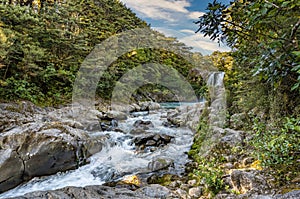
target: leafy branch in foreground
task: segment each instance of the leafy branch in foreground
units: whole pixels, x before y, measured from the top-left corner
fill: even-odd
[[[300,2],[295,0],[286,1],[280,0],[260,0],[256,1],[246,0],[236,0],[227,5],[216,1],[208,5],[206,14],[201,17],[195,23],[199,25],[198,32],[210,37],[213,40],[217,40],[226,44],[232,48],[235,64],[235,68],[244,71],[245,76],[253,75],[247,79],[255,79],[268,89],[269,94],[274,95],[280,93],[287,98],[285,106],[289,109],[287,112],[292,112],[293,107],[299,105],[300,83],[300,50],[299,46],[300,28]]]

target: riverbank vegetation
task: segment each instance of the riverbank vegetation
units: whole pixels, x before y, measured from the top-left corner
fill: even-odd
[[[258,1],[238,0],[227,5],[214,1],[207,6],[207,13],[196,22],[199,26],[198,32],[202,33],[214,40],[225,43],[234,50],[228,53],[215,52],[210,56],[215,66],[226,73],[225,80],[228,114],[226,127],[246,131],[246,141],[239,149],[245,155],[251,156],[264,171],[273,177],[271,184],[279,191],[299,190],[300,132],[300,50],[299,46],[300,28],[300,6],[299,1],[288,1],[276,0],[268,1],[262,0]],[[221,164],[225,152],[221,150],[212,154],[218,154],[217,164],[205,168],[202,172],[209,171],[205,177],[207,184],[212,186],[210,190],[214,193],[219,190],[220,183],[212,179],[222,179],[222,175],[218,174],[218,168]],[[208,134],[210,130],[206,123],[200,122],[199,134]],[[203,139],[203,135],[195,138],[195,143],[192,148],[192,152],[200,148],[199,140]],[[205,165],[194,153],[190,153],[191,157],[199,163],[200,167]],[[199,177],[199,172],[195,169],[195,174]]]

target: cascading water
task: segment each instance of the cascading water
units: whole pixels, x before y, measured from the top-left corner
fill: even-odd
[[[142,114],[135,114],[135,117],[132,117],[123,122],[119,122],[119,128],[123,130],[123,132],[108,131],[102,132],[97,132],[91,135],[95,136],[104,135],[108,138],[101,152],[96,154],[90,158],[90,163],[75,170],[61,173],[55,175],[37,178],[35,178],[28,182],[0,195],[0,198],[4,198],[20,196],[30,192],[37,191],[53,190],[69,186],[83,187],[90,185],[100,185],[106,182],[120,179],[125,176],[141,173],[151,173],[148,167],[150,162],[158,158],[165,158],[172,159],[174,162],[173,168],[169,172],[176,174],[184,173],[184,165],[187,163],[188,159],[186,154],[189,150],[193,140],[193,132],[186,128],[169,128],[164,126],[163,124],[166,120],[166,110],[163,109],[157,112],[153,112],[148,115]],[[135,136],[128,133],[133,129],[134,123],[138,120],[146,120],[152,122],[154,127],[149,128],[145,133],[153,134],[168,135],[174,137],[168,145],[151,152],[150,151],[139,153],[135,150],[135,146],[132,141]]]
[[[223,82],[225,74],[224,72],[215,72],[211,73],[207,81],[207,83],[209,90],[211,100],[210,109],[210,117],[209,115],[210,121],[210,126],[216,126],[221,128],[225,125],[226,115],[226,96],[224,84]]]
[[[207,85],[210,86],[218,87],[223,86],[223,82],[225,73],[223,72],[213,72],[209,77],[207,81]]]

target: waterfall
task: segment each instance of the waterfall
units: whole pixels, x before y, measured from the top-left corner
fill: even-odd
[[[225,73],[223,72],[214,72],[210,74],[208,78],[207,83],[209,90],[211,103],[210,108],[211,110],[209,118],[210,118],[210,126],[215,126],[223,128],[222,127],[224,126],[226,117],[226,100],[224,83],[223,82]]]
[[[225,73],[223,72],[213,72],[213,73],[209,75],[209,77],[207,81],[207,84],[208,86],[219,87],[223,86],[223,81]]]

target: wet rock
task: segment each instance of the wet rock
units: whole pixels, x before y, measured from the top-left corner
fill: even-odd
[[[34,177],[48,175],[76,168],[80,165],[85,163],[88,157],[95,153],[100,151],[102,147],[101,141],[95,139],[91,139],[88,134],[81,130],[72,128],[68,126],[57,123],[31,123],[15,128],[2,134],[0,138],[0,191],[0,193],[16,186],[22,182],[26,181]]]
[[[156,171],[168,168],[169,167],[173,164],[173,160],[166,158],[158,158],[158,159],[151,161],[148,165],[148,169],[150,169],[152,171]]]
[[[145,145],[148,146],[156,146],[157,144],[158,143],[153,140],[148,140]]]
[[[162,141],[164,142],[162,143],[169,143],[173,137],[165,134],[161,134],[160,136]]]
[[[147,133],[144,129],[136,128],[132,129],[130,132],[130,134],[135,135],[142,135]]]
[[[102,131],[101,124],[100,125],[99,121],[92,121],[94,122],[90,122],[86,124],[84,124],[86,125],[82,127],[84,128],[80,127],[78,128],[91,132]]]
[[[115,131],[122,132],[122,130],[117,128],[118,126],[118,121],[114,119],[108,121],[104,121],[104,120],[100,123],[101,131]]]
[[[157,134],[145,134],[134,138],[133,143],[137,146],[140,151],[145,149],[145,147],[162,147],[166,145],[171,142],[171,140],[173,137],[167,135],[161,134],[163,135]]]
[[[149,112],[147,111],[142,111],[144,112],[138,111],[140,112],[134,112],[130,113],[131,116],[136,117],[149,115]]]
[[[153,128],[154,126],[152,122],[150,121],[137,120],[133,125],[134,127],[142,129],[147,130],[150,128]]]
[[[44,119],[43,122],[58,122],[71,127],[75,128],[84,129],[82,130],[93,132],[98,131],[102,131],[100,123],[100,121],[103,116],[103,114],[99,111],[94,109],[86,110],[85,107],[78,105],[79,106],[73,105],[75,106],[69,106],[63,107],[59,109],[55,109],[47,113],[47,114],[47,118],[46,120]],[[42,117],[45,118],[46,116]]]
[[[79,187],[67,187],[62,189],[50,191],[42,191],[30,193],[20,197],[16,197],[13,199],[50,199],[48,198],[63,199],[94,199],[108,198],[119,199],[139,199],[143,198],[146,199],[169,198],[173,198],[171,192],[167,188],[156,184],[152,184],[154,185],[149,185],[138,189],[134,191],[129,189],[120,187],[118,188],[114,187],[102,186],[89,186],[81,188]]]
[[[101,130],[103,131],[107,131],[111,129],[111,126],[106,122],[101,122],[100,127],[101,125]]]
[[[102,115],[100,119],[104,120],[108,120],[109,121],[114,119],[117,120],[126,120],[127,118],[127,114],[123,112],[119,111],[110,111]]]
[[[115,105],[113,106],[113,110],[125,113],[130,113],[144,111],[149,112],[151,110],[156,110],[160,108],[160,104],[159,104],[155,102],[149,101],[145,101],[147,102],[139,102],[138,104],[134,103],[129,105]]]
[[[157,134],[153,136],[155,137],[151,138],[156,142],[157,142],[162,138],[161,135]]]
[[[160,104],[159,104],[155,102],[149,101],[145,101],[147,102],[139,102],[139,104],[138,104],[140,107],[140,111],[143,111],[156,110],[160,108]]]
[[[196,131],[198,124],[200,115],[201,115],[205,107],[205,104],[203,103],[196,103],[191,105],[181,106],[179,107],[174,110],[168,112],[167,117],[168,122],[175,126],[186,126],[190,128],[191,130]]]
[[[167,115],[168,124],[169,122],[171,125],[178,126],[176,127],[182,126],[184,125],[184,121],[182,117],[180,115],[180,111],[176,109],[176,110],[169,111]]]
[[[178,125],[172,124],[171,122],[165,121],[161,124],[165,127],[170,128],[177,128],[180,126]]]

